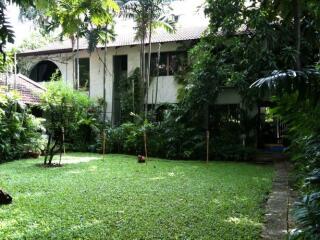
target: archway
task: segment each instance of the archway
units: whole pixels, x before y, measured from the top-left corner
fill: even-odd
[[[51,80],[52,75],[58,71],[58,73],[61,77],[61,72],[56,64],[50,61],[46,60],[44,61],[42,61],[36,64],[33,68],[30,75],[30,79],[31,79],[36,82],[47,82]]]

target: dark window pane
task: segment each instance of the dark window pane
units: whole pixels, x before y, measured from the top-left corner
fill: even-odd
[[[81,90],[85,90],[86,92],[89,88],[90,72],[90,59],[88,58],[80,58],[79,61],[79,86]],[[77,73],[76,71],[76,75],[77,77]]]
[[[160,56],[159,67],[158,65],[159,69],[159,76],[167,76],[168,74],[168,53],[161,53]]]
[[[156,53],[152,53],[151,58],[151,63],[150,67],[151,71],[150,69],[151,75],[152,77],[157,76],[157,62],[158,54]]]
[[[186,53],[182,52],[173,52],[175,53],[171,53],[169,57],[169,75],[173,75],[177,73],[177,71],[179,71],[181,67],[182,61],[183,63],[183,58],[186,58]]]
[[[167,76],[167,53],[161,53],[160,56],[160,62],[158,58],[158,53],[152,53],[151,55],[150,70],[151,76],[154,77],[158,75],[158,71],[159,69],[159,76]],[[148,54],[146,54],[146,68],[148,65]],[[158,69],[157,65],[160,67]],[[159,66],[158,64],[158,60],[159,62]]]
[[[158,59],[158,53],[152,53],[151,56],[151,63],[150,68],[151,76],[157,76],[159,70],[159,76],[171,76],[175,74],[178,70],[180,65],[181,65],[182,59],[184,57],[186,57],[186,53],[182,52],[161,52],[160,57],[160,59]],[[146,66],[148,66],[148,54],[146,54]],[[159,65],[158,63],[159,60]]]

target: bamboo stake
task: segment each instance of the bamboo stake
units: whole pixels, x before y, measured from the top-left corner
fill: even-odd
[[[208,129],[206,132],[206,137],[207,147],[206,162],[208,165],[209,161],[209,146],[210,136],[210,132]]]
[[[103,161],[105,158],[105,152],[106,148],[105,150],[106,138],[105,129],[103,129],[103,144],[102,148],[103,154]]]
[[[65,154],[64,141],[65,137],[64,132],[64,127],[62,127],[61,131],[62,129],[62,144],[61,142],[62,146],[61,148],[60,146],[60,156],[59,165],[61,165],[63,151],[63,149]]]
[[[147,135],[145,131],[144,134],[144,146],[145,150],[146,164],[148,159],[147,144]]]

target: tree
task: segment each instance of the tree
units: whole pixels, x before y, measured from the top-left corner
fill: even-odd
[[[79,89],[79,42],[81,37],[89,36],[89,50],[92,50],[98,43],[100,41],[107,38],[107,35],[103,33],[107,29],[106,26],[113,24],[113,17],[119,8],[117,4],[114,0],[99,0],[95,1],[87,0],[60,0],[58,1],[54,1],[38,6],[38,5],[25,8],[24,7],[23,16],[28,18],[35,19],[38,24],[47,32],[50,32],[60,27],[61,27],[61,37],[67,36],[71,40],[73,49],[76,49],[76,54],[74,60],[76,64],[74,75],[75,88]],[[107,31],[111,32],[112,28]]]
[[[219,93],[221,86],[235,87],[239,90],[245,105],[250,106],[257,103],[257,97],[255,91],[249,91],[250,85],[258,79],[269,74],[274,70],[297,69],[297,59],[300,59],[302,69],[317,62],[317,55],[320,45],[318,41],[319,17],[318,18],[319,7],[314,0],[300,2],[301,15],[300,24],[300,32],[305,33],[297,38],[298,30],[296,31],[298,19],[296,15],[296,7],[288,1],[258,1],[254,0],[249,2],[244,0],[208,0],[206,7],[206,13],[210,20],[209,28],[207,34],[192,52],[191,59],[193,66],[185,85],[183,101],[198,114],[193,116],[201,116],[201,110],[195,106],[207,104],[211,105],[215,103],[214,93]]]
[[[175,28],[174,24],[175,18],[176,17],[171,14],[170,15],[170,10],[169,6],[167,2],[163,0],[151,0],[150,3],[148,18],[149,18],[148,23],[148,41],[149,45],[148,58],[148,62],[146,74],[147,74],[147,78],[146,83],[147,81],[146,94],[146,99],[145,118],[147,118],[148,108],[148,93],[150,83],[151,71],[151,63],[152,41],[152,34],[155,29],[160,27],[171,33],[174,32]],[[158,60],[157,59],[159,65],[159,58]],[[156,94],[157,96],[157,91]]]
[[[0,2],[0,40],[1,38],[0,47],[0,52],[3,56],[4,61],[5,60],[5,56],[4,47],[7,43],[14,43],[14,33],[9,24],[7,20],[7,18],[5,14],[6,6],[4,1],[2,0]]]
[[[44,125],[46,129],[48,137],[48,141],[45,153],[44,165],[52,165],[52,161],[55,154],[62,153],[64,145],[65,137],[72,132],[78,131],[79,126],[79,122],[83,121],[87,116],[87,111],[90,105],[90,99],[84,94],[74,90],[66,85],[61,81],[49,83],[46,93],[42,96],[41,103],[41,107],[44,112],[45,121]]]
[[[89,46],[89,51],[91,52],[95,50],[99,42],[104,45],[104,53],[103,60],[99,55],[99,59],[103,64],[104,68],[103,73],[103,96],[104,102],[103,119],[106,123],[106,88],[107,72],[108,68],[107,63],[107,45],[110,40],[114,39],[114,17],[117,12],[119,12],[119,7],[116,2],[109,0],[108,1],[102,0],[93,2],[89,2],[86,6],[87,9],[91,9],[86,14],[86,18],[88,22],[89,26],[86,32],[86,36],[88,40]]]
[[[173,21],[174,17],[168,13],[171,11],[167,2],[163,0],[124,0],[122,4],[122,14],[124,17],[133,19],[136,25],[136,34],[135,38],[140,41],[140,64],[141,76],[140,91],[141,89],[140,100],[139,113],[145,112],[145,118],[147,118],[148,106],[148,91],[150,79],[150,73],[152,41],[152,32],[157,28],[161,27],[170,32],[174,31]],[[147,38],[149,43],[148,60],[148,64],[146,64],[146,52],[145,45]]]
[[[139,0],[135,1],[131,1],[123,0],[121,8],[122,9],[121,14],[126,18],[132,18],[136,25],[136,34],[135,38],[140,41],[140,69],[141,81],[139,85],[140,93],[140,106],[138,106],[138,113],[142,113],[144,108],[145,92],[146,87],[145,86],[146,78],[145,49],[145,43],[147,35],[148,17],[147,12],[148,14],[149,6],[148,1]]]
[[[244,61],[243,70],[239,69],[247,79],[247,84],[252,82],[250,92],[257,90],[261,92],[268,90],[269,94],[278,96],[275,100],[276,107],[272,109],[273,114],[281,119],[287,125],[288,131],[287,137],[291,140],[289,149],[299,177],[299,182],[304,185],[301,189],[304,194],[302,200],[295,204],[294,213],[297,227],[289,239],[319,239],[319,203],[320,199],[319,178],[319,128],[319,95],[320,73],[317,67],[313,67],[319,60],[318,52],[319,48],[319,14],[320,10],[318,1],[310,0],[303,1],[299,0],[289,1],[264,1],[260,4],[256,1],[252,1],[254,4],[248,6],[239,1],[237,5],[227,6],[228,2],[235,5],[234,1],[220,1],[211,1],[210,8],[212,26],[211,30],[216,31],[220,30],[222,34],[233,35],[238,28],[233,28],[232,20],[236,23],[237,27],[246,26],[247,28],[242,37],[232,37],[238,40],[229,51],[233,57],[237,44],[246,43],[238,53],[246,53],[240,61]],[[260,56],[257,50],[250,48],[255,45],[263,49],[264,56]],[[261,60],[267,60],[266,65],[260,65]],[[237,64],[236,59],[231,59],[230,63]],[[256,74],[251,74],[253,68]],[[221,36],[226,41],[227,37]],[[250,58],[250,53],[254,58]]]

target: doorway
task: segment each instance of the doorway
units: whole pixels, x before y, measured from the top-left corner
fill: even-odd
[[[128,76],[128,59],[127,55],[118,55],[113,57],[113,72],[114,76],[113,87],[113,91],[112,112],[112,124],[115,126],[119,126],[121,123],[121,90],[122,92],[121,85],[121,81],[127,78]]]

